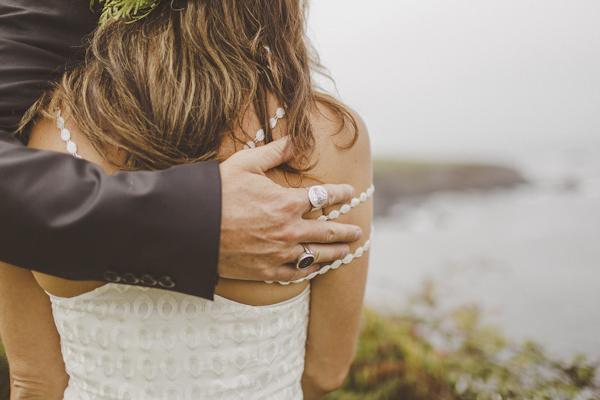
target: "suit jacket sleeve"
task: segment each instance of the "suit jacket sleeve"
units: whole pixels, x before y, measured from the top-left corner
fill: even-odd
[[[69,279],[109,281],[160,287],[211,299],[218,279],[217,272],[221,208],[221,192],[218,165],[214,162],[177,166],[160,172],[119,172],[109,177],[96,165],[67,155],[27,148],[10,134],[26,110],[37,98],[46,83],[60,75],[66,62],[81,51],[82,37],[95,28],[96,20],[87,0],[1,0],[0,5],[0,149],[0,260],[22,267]]]

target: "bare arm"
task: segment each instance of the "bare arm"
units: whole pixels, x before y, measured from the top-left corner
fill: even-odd
[[[304,372],[302,383],[305,399],[310,400],[317,399],[340,386],[346,377],[354,355],[361,317],[368,263],[368,251],[363,256],[313,279],[311,295],[311,304]],[[323,157],[327,174],[322,179],[328,182],[347,182],[357,188],[357,196],[371,186],[372,174],[369,141],[365,126],[359,117],[355,115],[359,128],[359,140],[351,150],[328,150],[327,158]],[[351,244],[351,254],[369,239],[372,220],[372,198],[339,218],[341,222],[356,224],[362,228],[363,234],[361,239]],[[326,210],[327,212],[340,207],[334,207]],[[324,169],[319,164],[318,169]]]
[[[10,366],[11,380],[11,400],[27,399],[54,400],[61,400],[68,381],[60,349],[59,336],[52,317],[50,300],[34,279],[31,271],[16,267],[0,262],[0,332]]]

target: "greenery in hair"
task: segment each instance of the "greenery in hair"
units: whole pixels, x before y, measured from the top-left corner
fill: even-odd
[[[133,22],[145,17],[157,6],[160,0],[98,0],[98,3],[103,5],[102,13],[99,20],[99,24],[103,25],[110,19],[117,19],[124,18],[129,22]],[[93,6],[95,0],[91,0],[90,6]]]

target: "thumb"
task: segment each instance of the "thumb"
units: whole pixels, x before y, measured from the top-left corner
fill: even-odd
[[[244,157],[245,155],[243,163],[252,168],[259,168],[263,173],[289,160],[293,157],[293,150],[289,145],[289,140],[287,136],[257,148],[249,149],[243,151]]]

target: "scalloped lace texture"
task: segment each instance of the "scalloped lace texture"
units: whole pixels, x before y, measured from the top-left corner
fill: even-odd
[[[303,371],[309,309],[310,287],[293,299],[273,305],[260,307],[241,304],[218,296],[213,301],[164,290],[110,283],[91,292],[72,298],[61,298],[50,295],[55,322],[61,339],[61,349],[70,381],[63,400],[94,399],[98,400],[119,399],[153,400],[174,399],[182,400],[203,399],[248,399],[301,400],[303,396],[300,381]]]

